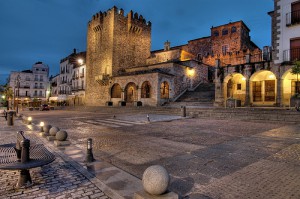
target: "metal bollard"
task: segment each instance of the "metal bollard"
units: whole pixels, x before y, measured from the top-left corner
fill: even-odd
[[[150,122],[150,118],[148,113],[147,115],[147,119],[149,123]]]
[[[182,117],[186,117],[186,106],[181,106],[181,113]]]
[[[7,115],[7,125],[9,126],[13,126],[14,124],[14,112],[8,112]]]
[[[40,122],[40,132],[45,132],[43,131],[44,123],[45,122]]]
[[[87,153],[85,162],[93,162],[95,160],[93,156],[92,147],[92,140],[93,139],[89,138],[87,140]]]

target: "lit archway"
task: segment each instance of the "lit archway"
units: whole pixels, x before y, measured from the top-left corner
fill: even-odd
[[[253,74],[250,79],[250,94],[251,102],[255,105],[274,105],[276,102],[276,92],[277,82],[276,77],[273,72],[266,70],[262,70]]]
[[[122,90],[120,85],[117,83],[115,83],[111,88],[111,98],[121,98],[121,94]]]
[[[224,78],[224,96],[225,100],[229,98],[238,99],[236,100],[241,100],[242,105],[243,104],[245,103],[246,91],[246,79],[242,74],[238,73],[232,73]]]
[[[288,69],[282,76],[282,102],[283,104],[288,106],[290,102],[290,98],[296,93],[300,93],[300,76],[297,84],[297,75],[291,73],[291,69]],[[298,87],[298,92],[297,90]]]
[[[137,87],[135,83],[131,82],[127,84],[125,88],[125,101],[128,103],[134,103],[132,102],[137,101]]]

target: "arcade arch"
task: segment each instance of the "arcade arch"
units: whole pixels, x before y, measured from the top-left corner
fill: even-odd
[[[125,101],[128,103],[134,103],[132,102],[137,101],[137,87],[135,83],[131,82],[127,84],[125,88]]]
[[[291,73],[291,69],[288,69],[282,76],[282,86],[281,84],[282,92],[282,102],[283,104],[288,106],[290,102],[290,99],[294,94],[299,93],[300,93],[300,75],[297,83],[297,75]],[[298,88],[298,92],[297,90]]]
[[[276,77],[273,72],[266,70],[262,70],[253,74],[250,79],[250,100],[253,105],[274,105],[276,102],[276,98],[277,92],[276,94],[277,82]]]
[[[229,75],[224,79],[224,97],[226,101],[229,98],[238,99],[236,100],[241,100],[242,105],[243,104],[245,103],[246,91],[246,79],[242,74],[238,73],[234,73]]]

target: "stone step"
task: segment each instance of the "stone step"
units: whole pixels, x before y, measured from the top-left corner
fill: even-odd
[[[250,120],[254,121],[255,120],[260,121],[264,120],[265,121],[273,121],[286,122],[299,123],[300,121],[300,113],[296,111],[292,110],[266,109],[215,109],[205,109],[207,110],[201,109],[189,109],[188,107],[187,111],[188,115],[192,117],[201,118],[227,119],[242,120]]]

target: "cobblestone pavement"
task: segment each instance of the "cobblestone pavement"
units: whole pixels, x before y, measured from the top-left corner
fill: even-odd
[[[33,185],[25,188],[17,189],[15,186],[20,172],[16,171],[0,170],[0,198],[7,199],[8,198],[45,199],[55,198],[59,199],[68,198],[76,198],[87,199],[91,198],[106,199],[110,198],[99,188],[98,182],[95,177],[82,170],[80,172],[80,167],[73,162],[66,160],[60,155],[58,150],[53,149],[53,147],[49,149],[49,146],[36,136],[36,131],[30,131],[16,119],[14,126],[7,126],[5,120],[1,116],[0,121],[0,144],[15,143],[16,139],[16,132],[21,130],[25,132],[25,136],[30,139],[31,143],[45,144],[49,150],[53,152],[56,156],[56,160],[48,165],[38,168],[30,169]]]
[[[205,119],[182,119],[154,114],[150,116],[158,122],[146,122],[144,113],[134,114],[130,113],[115,115],[109,112],[59,111],[46,112],[30,112],[24,114],[31,114],[37,122],[44,121],[68,131],[71,142],[84,150],[86,138],[92,137],[94,144],[94,155],[96,159],[103,160],[137,177],[141,178],[144,170],[150,165],[159,164],[165,166],[170,173],[171,177],[170,189],[179,194],[181,198],[209,199],[254,198],[287,198],[300,199],[300,126],[277,122],[259,122]],[[159,118],[163,118],[161,122],[159,122]]]

